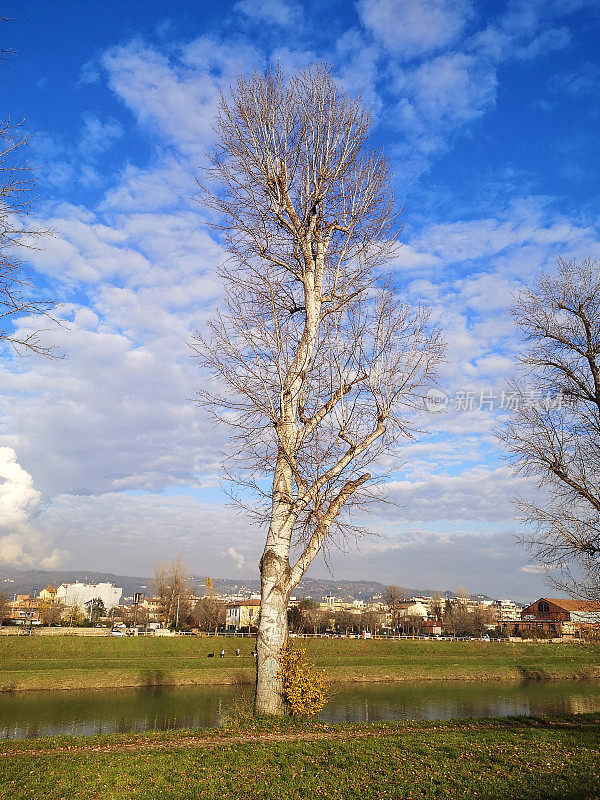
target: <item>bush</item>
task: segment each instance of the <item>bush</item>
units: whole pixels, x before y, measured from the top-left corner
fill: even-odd
[[[293,716],[312,716],[323,708],[326,702],[328,685],[326,680],[324,671],[317,671],[314,665],[306,660],[306,650],[302,646],[288,643],[283,646],[281,653],[281,670],[279,675],[282,679],[284,695],[290,711]]]

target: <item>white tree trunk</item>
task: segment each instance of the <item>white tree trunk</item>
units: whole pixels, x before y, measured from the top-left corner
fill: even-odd
[[[281,664],[281,650],[287,639],[288,630],[287,617],[288,596],[281,593],[274,584],[263,580],[263,599],[257,641],[257,674],[255,708],[255,713],[282,716],[285,712],[285,702],[280,674]]]

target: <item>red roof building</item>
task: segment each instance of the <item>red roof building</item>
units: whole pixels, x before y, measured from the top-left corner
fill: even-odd
[[[521,635],[522,631],[539,635],[550,636],[554,638],[575,638],[595,627],[600,625],[600,602],[557,598],[547,598],[543,597],[521,611],[521,621],[508,623],[509,632],[514,636]]]

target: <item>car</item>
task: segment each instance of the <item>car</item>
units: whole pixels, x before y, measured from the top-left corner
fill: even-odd
[[[125,629],[121,628],[113,628],[111,631],[111,636],[120,637],[125,637],[127,634]]]

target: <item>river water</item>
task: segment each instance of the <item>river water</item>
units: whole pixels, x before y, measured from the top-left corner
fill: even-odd
[[[22,692],[0,695],[0,738],[9,739],[67,734],[88,735],[99,733],[215,727],[224,724],[229,712],[240,702],[240,688],[220,687],[187,687],[49,692]],[[426,683],[356,684],[333,687],[330,701],[319,716],[324,721],[350,723],[407,719],[440,720],[453,718],[574,713],[600,711],[600,683],[552,683],[536,682],[521,684],[489,683],[427,682]]]

